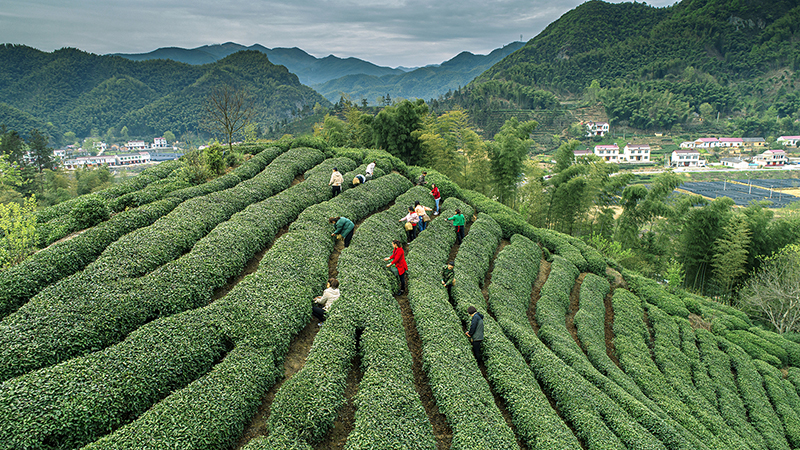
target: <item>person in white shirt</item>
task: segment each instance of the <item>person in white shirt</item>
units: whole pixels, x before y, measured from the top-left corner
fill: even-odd
[[[374,161],[367,165],[367,166],[365,170],[366,178],[368,180],[372,178],[376,162]]]
[[[340,193],[341,193],[341,185],[344,181],[342,174],[338,172],[337,168],[333,168],[333,171],[328,185],[332,187],[332,193],[334,197]]]
[[[340,296],[338,279],[330,278],[327,283],[327,287],[324,291],[322,296],[314,297],[314,304],[312,307],[312,315],[320,321],[318,325],[320,326],[324,323],[326,314],[332,305]]]

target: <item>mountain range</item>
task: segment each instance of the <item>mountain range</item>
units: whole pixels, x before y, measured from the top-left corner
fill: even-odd
[[[190,49],[171,47],[160,48],[151,52],[138,54],[111,54],[135,61],[165,59],[196,65],[212,63],[238,51],[252,50],[264,53],[273,64],[282,65],[298,76],[300,82],[311,87],[333,102],[345,97],[357,102],[363,98],[372,104],[379,103],[377,99],[387,95],[391,98],[436,98],[465,85],[481,73],[524,45],[522,42],[513,42],[486,55],[476,55],[466,51],[443,63],[417,68],[393,68],[381,66],[356,58],[341,58],[331,55],[321,58],[315,57],[298,48],[267,48],[258,44],[247,47],[230,42],[223,44],[208,45]]]

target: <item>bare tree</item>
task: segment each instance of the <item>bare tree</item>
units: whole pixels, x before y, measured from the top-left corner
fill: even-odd
[[[773,325],[778,333],[797,330],[800,323],[800,245],[794,244],[788,246],[775,255],[766,259],[762,266],[746,283],[740,293],[740,306],[754,316],[767,321]]]
[[[212,89],[205,104],[205,115],[203,124],[206,129],[213,134],[223,134],[227,142],[230,150],[232,150],[233,137],[249,123],[254,113],[254,101],[242,90],[236,89],[228,85],[222,85]]]

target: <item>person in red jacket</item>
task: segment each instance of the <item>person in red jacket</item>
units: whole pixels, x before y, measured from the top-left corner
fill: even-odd
[[[440,214],[440,210],[439,208],[441,195],[436,185],[432,184],[432,188],[431,193],[435,201],[435,210],[434,215],[438,215]]]
[[[386,267],[390,267],[393,265],[396,267],[398,274],[400,285],[400,290],[394,294],[398,296],[402,295],[406,287],[406,275],[407,267],[401,242],[397,239],[392,241],[393,250],[391,256],[383,259],[386,261],[392,260]]]

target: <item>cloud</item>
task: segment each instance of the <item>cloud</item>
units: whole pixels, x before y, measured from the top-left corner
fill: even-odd
[[[96,53],[139,53],[169,46],[191,48],[214,43],[235,42],[245,45],[258,43],[267,47],[298,47],[316,56],[356,57],[387,66],[418,66],[442,62],[465,50],[482,55],[522,37],[527,41],[580,2],[576,0],[557,1],[537,0],[444,0],[433,2],[429,0],[333,0],[314,1],[308,0],[141,0],[71,0],[6,0],[0,15],[0,42],[25,44],[47,51],[69,46]],[[665,6],[673,2],[658,0],[650,4]]]

